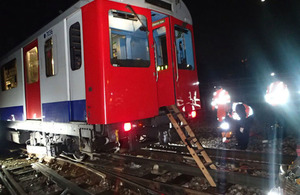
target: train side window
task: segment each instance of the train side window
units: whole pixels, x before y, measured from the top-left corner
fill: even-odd
[[[1,67],[1,75],[2,91],[6,91],[17,87],[17,74],[16,59],[14,59],[5,64]]]
[[[147,24],[147,20],[145,16],[141,15],[136,16],[135,14],[131,13],[114,10],[109,10],[109,19],[110,41],[110,46],[111,64],[116,67],[150,67],[150,60],[148,39]]]
[[[80,24],[81,23],[77,22],[71,25],[69,30],[70,52],[71,68],[73,71],[76,70],[80,69],[82,64],[81,49],[81,37]]]
[[[185,28],[179,27],[180,26],[175,26],[175,30],[176,46],[176,52],[178,67],[179,69],[194,70],[194,62],[193,45],[191,33],[191,31]]]
[[[55,70],[53,54],[53,41],[52,36],[50,39],[46,40],[44,48],[45,52],[45,56],[46,72],[46,76],[49,77],[54,76],[55,74]]]
[[[33,47],[33,48],[26,52],[26,60],[25,58],[26,69],[27,83],[29,84],[34,83],[38,81],[39,77],[38,53],[38,49],[37,47]]]

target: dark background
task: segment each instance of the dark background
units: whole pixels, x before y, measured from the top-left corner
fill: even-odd
[[[296,0],[268,0],[264,2],[257,0],[202,0],[198,1],[192,0],[184,0],[192,15],[194,24],[196,54],[199,73],[200,82],[216,81],[226,79],[234,79],[238,78],[264,76],[272,72],[280,72],[290,74],[299,74],[300,60],[299,54],[300,48],[300,1]],[[2,0],[0,3],[0,17],[1,29],[0,34],[1,38],[0,55],[1,56],[40,28],[45,25],[73,4],[78,0],[49,0],[45,1],[35,0],[20,1],[16,0]]]
[[[268,0],[264,3],[259,0],[220,0],[198,1],[191,1],[187,0],[185,1],[191,12],[194,23],[196,49],[198,66],[201,70],[199,73],[200,81],[214,81],[222,79],[232,79],[244,77],[263,77],[273,72],[293,74],[299,74],[300,57],[299,59],[300,43],[300,1],[284,0]],[[247,58],[247,62],[241,62]]]

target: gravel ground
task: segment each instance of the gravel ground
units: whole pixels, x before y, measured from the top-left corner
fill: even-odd
[[[250,186],[250,188],[246,186],[236,185],[234,185],[230,187],[227,192],[226,195],[264,195],[265,193],[259,189],[255,188],[251,188]]]
[[[277,153],[281,153],[287,155],[297,155],[296,150],[298,144],[300,144],[299,140],[297,135],[292,134],[288,134],[284,137],[273,139],[268,140],[265,131],[259,130],[257,125],[254,125],[251,129],[249,142],[247,150],[252,151],[270,153],[268,152]],[[197,122],[193,122],[191,125],[192,129],[194,129],[196,134],[200,141],[203,146],[209,148],[232,149],[236,149],[236,144],[237,142],[234,136],[231,139],[229,143],[223,143],[222,140],[221,131],[217,127],[217,125],[213,126],[214,125],[207,125]]]

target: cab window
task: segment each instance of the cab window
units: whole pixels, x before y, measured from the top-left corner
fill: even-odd
[[[1,75],[2,91],[6,91],[17,87],[17,74],[16,59],[14,59],[5,64],[1,67]]]
[[[116,67],[149,67],[150,65],[149,49],[148,42],[148,33],[144,25],[147,25],[146,17],[142,15],[138,15],[139,19],[132,13],[130,13],[114,10],[109,10],[109,19],[110,41],[110,50],[111,64]]]
[[[192,38],[190,30],[177,26],[175,26],[175,30],[176,48],[177,63],[179,69],[194,70],[194,58],[193,49]]]

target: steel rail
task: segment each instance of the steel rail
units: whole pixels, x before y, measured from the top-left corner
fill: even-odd
[[[298,157],[296,156],[290,155],[286,155],[271,153],[266,153],[250,151],[238,150],[221,149],[205,148],[205,150],[211,158],[212,157],[217,157],[237,160],[242,160],[252,162],[256,162],[270,164],[276,164],[280,165],[282,164],[289,165]],[[156,144],[152,144],[148,147],[145,147],[142,149],[147,150],[153,150],[156,148],[160,148],[166,151],[166,152],[177,153],[187,153],[187,148],[183,145],[176,144],[167,146],[163,146]],[[272,161],[269,160],[271,159]]]
[[[123,186],[128,186],[139,192],[143,194],[161,195],[161,193],[148,187],[148,186],[137,182],[136,180],[134,181],[127,178],[123,175],[118,174],[120,173],[110,171],[107,169],[108,165],[102,166],[101,165],[88,162],[74,162],[72,159],[61,156],[61,158],[56,159],[59,160],[72,164],[88,170],[93,170],[93,174],[94,173],[109,181],[121,184]],[[106,192],[102,193],[105,194]]]
[[[18,194],[22,195],[26,195],[27,194],[23,189],[18,183],[19,182],[16,182],[11,174],[4,168],[2,169],[4,173],[9,181],[17,191],[18,193]]]
[[[140,191],[142,195],[143,194],[159,194],[157,195],[166,194],[174,194],[178,195],[182,194],[195,195],[209,195],[210,193],[196,191],[196,190],[186,188],[166,183],[164,183],[143,178],[139,176],[136,176],[125,173],[123,173],[119,170],[115,170],[113,166],[107,164],[103,165],[101,163],[97,163],[81,162],[81,163],[99,170],[107,175],[107,178],[112,179],[117,179],[128,183],[128,182],[132,185],[134,185],[139,188],[142,187],[144,191]]]
[[[182,194],[195,195],[209,195],[210,193],[201,192],[194,190],[170,184],[160,182],[147,179],[130,175],[121,173],[115,173],[115,174],[117,177],[132,181],[136,183],[145,186],[149,186],[146,188],[154,189],[160,193],[157,194],[169,194],[178,195]]]
[[[11,195],[18,195],[18,194],[11,185],[5,176],[0,172],[0,177],[3,183],[6,187]]]
[[[272,161],[268,162],[263,162],[256,160],[247,159],[243,159],[239,158],[239,154],[236,154],[235,157],[231,156],[221,155],[215,155],[217,156],[210,155],[210,158],[214,160],[212,161],[215,163],[225,164],[223,163],[236,165],[238,163],[242,165],[248,165],[248,169],[251,170],[263,170],[269,173],[267,174],[270,175],[277,175],[281,165],[285,165],[284,164],[280,164],[272,163]],[[170,159],[175,159],[188,160],[193,163],[193,158],[187,152],[184,147],[174,148],[170,150],[166,147],[161,148],[163,149],[157,148],[143,148],[142,150],[136,151],[135,151],[134,155],[150,156],[154,156],[161,155],[161,153],[166,153]],[[290,163],[292,163],[292,161],[290,158]],[[271,165],[272,169],[269,169]],[[219,152],[222,153],[222,150]],[[287,163],[287,159],[285,163]]]
[[[266,178],[261,177],[257,177],[249,175],[236,172],[232,172],[217,170],[209,170],[210,173],[215,180],[219,182],[224,182],[234,184],[246,185],[246,186],[258,188],[263,189],[269,189],[269,180]],[[111,156],[114,158],[121,160],[128,161],[133,161],[137,163],[147,164],[158,165],[164,169],[168,169],[166,170],[177,172],[188,175],[204,177],[202,173],[198,167],[192,166],[185,164],[181,164],[173,162],[169,162],[155,159],[151,159],[147,158],[132,156],[120,154],[112,154]]]
[[[37,163],[33,163],[32,166],[35,170],[39,171],[43,174],[48,177],[52,180],[55,181],[56,184],[71,193],[77,195],[90,195],[90,193],[89,193],[72,182],[66,179],[57,173],[53,170],[42,164],[43,163],[35,162]]]

